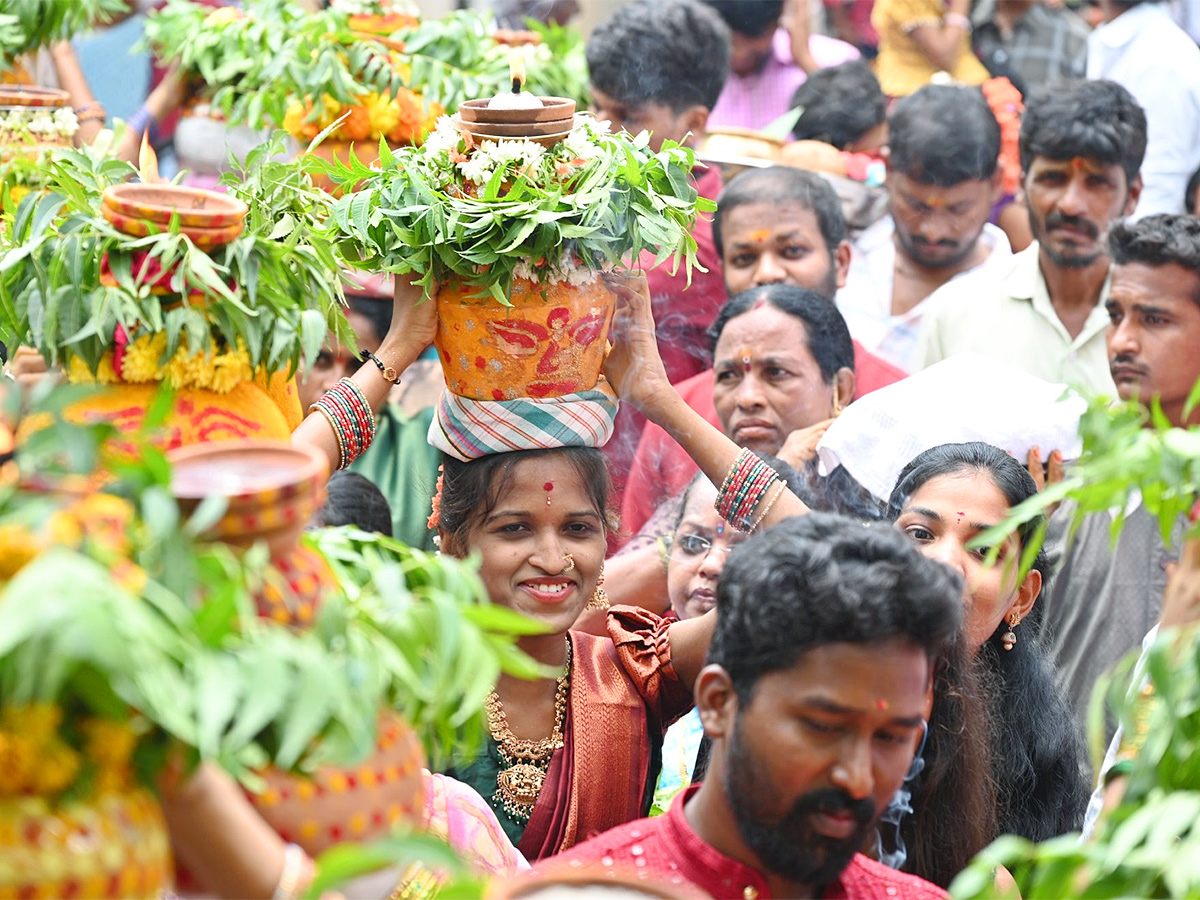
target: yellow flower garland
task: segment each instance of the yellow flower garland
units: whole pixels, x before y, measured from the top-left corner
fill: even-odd
[[[247,351],[240,341],[237,348],[209,354],[204,351],[193,351],[181,346],[167,361],[163,361],[167,347],[167,335],[158,334],[138,336],[125,347],[119,375],[114,368],[114,351],[107,351],[102,357],[95,374],[81,357],[71,356],[67,362],[67,381],[79,384],[100,384],[165,382],[175,390],[209,390],[222,394],[231,392],[239,383],[252,380],[255,374]]]
[[[63,709],[56,704],[34,703],[17,707],[5,706],[0,714],[0,799],[22,796],[53,797],[70,787],[85,764],[91,767],[94,788],[98,792],[125,789],[132,781],[132,761],[137,735],[128,723],[105,719],[88,719],[79,724],[83,735],[82,748],[78,751],[65,742],[59,732],[63,717]]]

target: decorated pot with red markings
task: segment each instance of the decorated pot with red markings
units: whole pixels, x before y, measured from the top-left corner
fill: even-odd
[[[153,795],[141,787],[126,790],[98,792],[84,798],[53,803],[41,796],[29,796],[0,800],[0,899],[40,897],[75,898],[156,898],[170,892],[174,880],[172,856],[162,809]]]
[[[424,806],[424,751],[414,731],[400,717],[389,713],[382,715],[376,751],[360,765],[347,767],[320,767],[309,777],[272,769],[261,773],[267,785],[264,791],[247,795],[259,813],[285,841],[297,843],[312,857],[335,844],[346,841],[363,842],[384,837],[400,826],[420,827]]]
[[[441,285],[438,296],[438,328],[435,341],[448,387],[453,393],[476,400],[506,400],[521,397],[548,398],[592,389],[599,380],[616,300],[597,273],[581,272],[580,279],[539,283],[519,278],[514,280],[509,306],[500,305],[491,296],[479,297],[476,290],[456,283]]]

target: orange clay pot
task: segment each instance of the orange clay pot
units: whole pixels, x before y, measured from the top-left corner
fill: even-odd
[[[168,450],[192,444],[241,438],[264,438],[288,441],[291,431],[287,419],[266,389],[248,380],[237,385],[229,393],[220,394],[206,389],[176,391],[173,408],[166,421],[159,445]],[[72,405],[67,411],[68,419],[80,422],[104,421],[113,424],[120,433],[130,434],[138,430],[150,405],[161,385],[153,383],[109,385],[96,395]],[[118,438],[114,448],[132,454],[133,446],[123,447]]]
[[[616,299],[598,276],[591,282],[577,287],[561,281],[541,285],[515,278],[511,294],[512,307],[505,307],[490,297],[472,296],[474,289],[453,282],[441,285],[438,296],[438,328],[435,341],[448,387],[454,393],[474,400],[507,400],[521,397],[546,398],[592,389],[599,380]]]
[[[223,229],[235,226],[241,227],[248,212],[247,205],[236,198],[219,192],[168,184],[129,183],[111,186],[104,191],[102,198],[103,207],[120,216],[158,224],[164,228],[177,216],[181,228]]]
[[[338,589],[334,574],[322,555],[300,544],[300,537],[324,501],[328,467],[326,459],[311,448],[295,447],[284,441],[244,440],[192,445],[171,452],[173,494],[187,512],[195,509],[206,496],[222,496],[228,501],[224,515],[206,531],[205,537],[242,549],[263,540],[269,548],[272,570],[254,596],[259,615],[300,629],[311,626],[323,597]]]
[[[163,896],[173,885],[173,866],[166,827],[160,805],[147,790],[139,788],[51,806],[41,797],[27,797],[0,801],[0,898],[58,897],[119,898],[150,898]]]
[[[263,793],[247,795],[259,814],[286,841],[298,843],[312,857],[336,843],[346,841],[365,842],[386,836],[400,824],[420,828],[424,805],[423,750],[413,730],[394,713],[383,714],[376,751],[360,765],[344,768],[322,767],[310,778],[272,769],[261,773],[268,784]]]
[[[269,544],[273,573],[256,599],[259,614],[298,628],[310,626],[321,600],[339,587],[324,557],[298,543],[300,535],[323,500],[328,463],[317,451],[275,441],[238,441],[187,447],[171,453],[172,492],[185,508],[193,508],[209,495],[227,498],[227,510],[206,536],[238,548],[263,539]],[[264,820],[286,841],[298,843],[312,856],[341,841],[381,838],[399,823],[419,824],[424,802],[423,750],[415,734],[394,712],[381,715],[376,751],[366,761],[350,768],[320,767],[310,778],[270,768],[260,773],[268,784],[264,792],[247,796]]]
[[[62,108],[70,105],[71,100],[70,95],[67,91],[54,88],[17,84],[0,87],[0,107],[17,107]]]
[[[232,242],[242,233],[244,225],[241,221],[213,228],[190,225],[181,225],[178,231],[188,236],[198,248],[208,250]],[[120,232],[136,237],[144,237],[169,231],[169,226],[163,223],[126,215],[116,211],[107,205],[102,205],[101,210],[102,216]]]

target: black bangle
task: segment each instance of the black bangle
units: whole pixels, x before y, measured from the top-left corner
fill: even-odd
[[[385,380],[395,385],[401,384],[401,378],[394,367],[388,366],[374,354],[367,350],[363,350],[360,355],[361,360],[364,364],[369,361],[373,362],[377,366]]]

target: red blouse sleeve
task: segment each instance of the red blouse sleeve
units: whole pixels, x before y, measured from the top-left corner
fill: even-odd
[[[615,606],[609,612],[607,623],[608,632],[614,644],[619,662],[636,687],[655,721],[654,725],[663,730],[691,709],[694,703],[693,694],[680,680],[673,667],[668,629],[674,620],[663,618],[643,609],[630,606]]]

